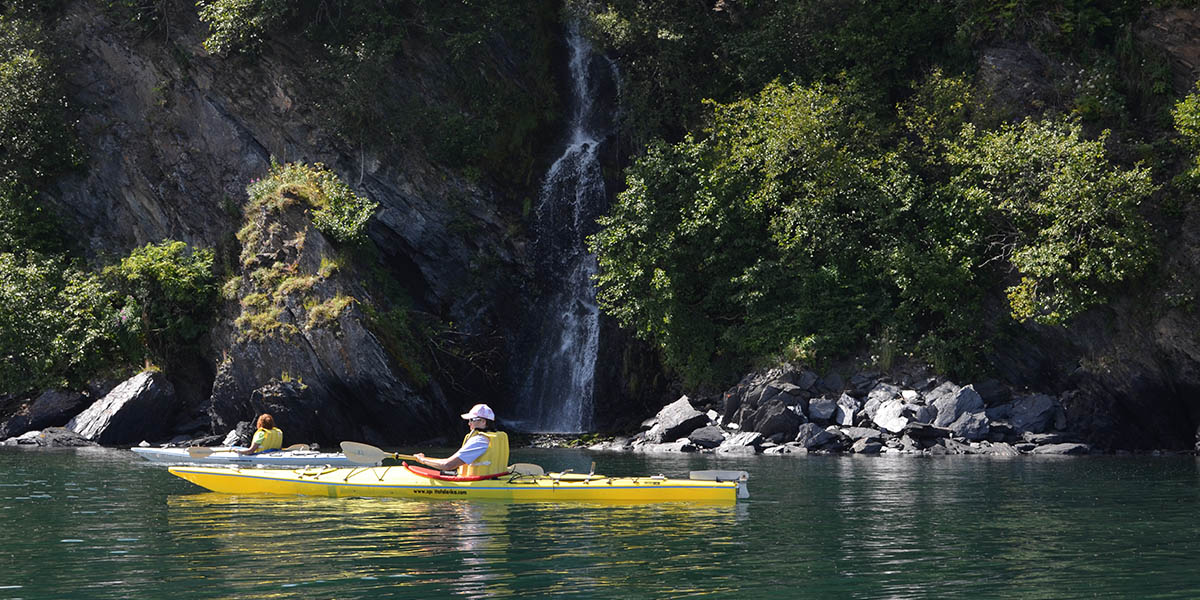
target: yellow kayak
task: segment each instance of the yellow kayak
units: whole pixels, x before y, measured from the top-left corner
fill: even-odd
[[[387,497],[421,499],[482,499],[536,502],[572,501],[622,503],[677,502],[734,503],[738,497],[748,497],[746,482],[748,475],[743,471],[692,471],[689,479],[671,479],[663,476],[635,477],[610,477],[593,474],[556,473],[549,474],[513,472],[485,477],[459,477],[443,475],[431,469],[404,464],[395,466],[379,466],[344,468],[325,467],[296,469],[228,468],[173,466],[168,469],[171,473],[214,492],[237,494],[270,494],[339,497]]]

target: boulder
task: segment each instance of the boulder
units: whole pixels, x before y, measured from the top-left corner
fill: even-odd
[[[951,433],[948,429],[923,423],[909,423],[904,429],[902,433],[915,439],[920,440],[927,440],[948,437]]]
[[[1012,398],[1012,392],[1008,386],[994,379],[990,379],[980,383],[972,384],[977,393],[979,393],[986,406],[991,407],[996,406],[1010,402]]]
[[[656,443],[634,444],[631,448],[632,451],[640,453],[672,453],[695,452],[698,448],[685,438],[673,442],[663,443]]]
[[[1042,433],[1025,432],[1020,435],[1025,442],[1040,445],[1067,443],[1072,443],[1076,441],[1071,435],[1059,432],[1055,433]]]
[[[937,412],[935,408],[924,404],[906,403],[903,415],[907,417],[912,422],[931,424],[936,417]]]
[[[926,404],[931,405],[935,404],[938,400],[946,396],[950,396],[958,393],[961,387],[949,380],[938,385],[933,389],[924,394]]]
[[[867,401],[875,400],[877,405],[884,402],[901,396],[902,392],[901,387],[885,382],[881,382],[874,386],[867,395]]]
[[[818,380],[815,384],[815,391],[819,393],[831,393],[840,394],[845,388],[845,382],[839,373],[833,372]]]
[[[49,427],[40,431],[30,431],[16,437],[6,439],[2,445],[9,446],[62,447],[72,447],[97,446],[98,444],[81,436],[77,433],[63,427]]]
[[[1002,442],[994,442],[986,445],[982,447],[982,453],[985,454],[997,456],[1016,456],[1020,454],[1020,452],[1010,444]]]
[[[721,445],[725,440],[724,432],[718,427],[714,426],[706,426],[693,431],[688,435],[688,439],[691,443],[700,448],[715,448]]]
[[[937,412],[933,425],[941,427],[947,427],[965,413],[984,410],[984,404],[981,396],[976,392],[972,386],[968,385],[952,393],[948,393],[938,396],[932,403]]]
[[[632,446],[632,441],[629,437],[619,436],[611,440],[597,443],[588,447],[589,450],[598,451],[624,451],[631,450]]]
[[[814,423],[807,423],[799,426],[797,435],[795,442],[807,449],[817,448],[835,440],[837,436],[827,431]]]
[[[851,451],[855,453],[866,454],[879,454],[884,446],[879,442],[863,438],[856,441],[851,447]]]
[[[658,442],[673,442],[685,437],[693,431],[708,424],[707,416],[694,408],[690,402],[687,396],[681,396],[678,400],[666,406],[657,413],[656,418],[658,430],[656,436]]]
[[[762,454],[767,455],[779,455],[802,456],[808,454],[808,450],[802,446],[797,444],[794,442],[789,442],[789,443],[764,449]]]
[[[905,405],[903,401],[898,399],[891,399],[883,402],[876,411],[872,420],[875,424],[884,429],[893,433],[899,433],[908,425],[909,421],[905,414]]]
[[[61,427],[82,411],[94,399],[83,393],[61,390],[50,390],[43,393],[19,410],[10,418],[0,425],[0,439],[16,436],[31,430],[40,430],[50,427]]]
[[[1035,394],[1018,398],[1011,403],[1011,409],[1009,421],[1016,431],[1022,433],[1026,432],[1043,433],[1053,425],[1059,407],[1056,398],[1043,394]]]
[[[808,415],[809,419],[815,422],[824,424],[830,422],[835,414],[837,409],[837,403],[834,399],[823,396],[822,397],[814,398],[809,401],[809,411]]]
[[[837,400],[834,418],[835,423],[844,427],[853,426],[855,417],[857,413],[861,408],[861,404],[859,400],[847,394],[843,393]]]
[[[853,440],[867,439],[878,440],[882,438],[882,432],[876,429],[864,427],[849,427],[841,429],[841,433],[850,439]]]
[[[718,449],[720,451],[736,448],[750,448],[756,452],[758,447],[764,442],[761,432],[743,432],[734,435],[724,441]]]
[[[778,400],[773,400],[767,405],[762,407],[754,414],[754,425],[742,423],[751,429],[760,433],[766,438],[777,438],[789,441],[794,438],[800,425],[806,420],[792,408],[787,406]]]
[[[1070,455],[1075,455],[1088,454],[1092,451],[1089,445],[1081,443],[1057,443],[1037,447],[1032,450],[1032,454]]]
[[[962,414],[952,423],[947,428],[957,436],[966,439],[974,441],[986,439],[989,432],[989,422],[985,413],[982,409],[977,411],[966,412]]]
[[[141,441],[158,439],[169,434],[169,426],[175,407],[175,396],[173,387],[162,373],[146,371],[138,374],[122,383],[68,422],[66,428],[102,445],[132,445]]]

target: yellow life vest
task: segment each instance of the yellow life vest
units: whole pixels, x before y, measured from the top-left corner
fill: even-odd
[[[482,435],[488,438],[489,442],[487,449],[473,462],[458,467],[458,476],[473,476],[488,475],[507,471],[509,456],[509,446],[507,434],[503,432],[497,432],[476,430],[467,434],[464,438],[464,443],[474,435]]]
[[[270,429],[257,429],[253,438],[258,438],[260,433],[262,434],[262,439],[256,452],[260,452],[273,449],[282,449],[283,432],[278,428],[272,428]]]

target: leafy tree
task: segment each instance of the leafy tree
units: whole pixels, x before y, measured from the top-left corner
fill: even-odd
[[[1187,174],[1194,179],[1200,179],[1200,81],[1198,81],[1193,92],[1174,105],[1172,112],[1175,128],[1180,135],[1183,145],[1193,153],[1192,165]]]
[[[69,123],[67,102],[39,27],[31,21],[7,15],[0,15],[0,252],[12,252],[27,248],[43,251],[61,250],[61,242],[52,213],[45,207],[37,196],[37,191],[52,177],[80,163],[81,153]]]
[[[606,312],[662,347],[667,362],[693,383],[730,376],[760,357],[796,354],[811,358],[858,341],[882,322],[897,290],[884,280],[890,225],[911,201],[914,185],[903,164],[878,150],[864,125],[845,112],[840,97],[824,89],[772,84],[753,100],[713,106],[712,123],[704,140],[689,138],[673,146],[655,145],[627,171],[627,187],[590,242],[599,259],[598,296]]]
[[[122,342],[128,339],[130,331],[115,307],[117,296],[98,276],[64,264],[59,260],[30,253],[21,255],[4,253],[0,255],[0,389],[17,392],[52,386],[78,384],[102,371],[128,362],[129,356]]]
[[[272,30],[284,21],[294,4],[285,0],[202,0],[197,3],[200,19],[210,25],[210,35],[203,43],[205,49],[214,54],[224,54],[238,50],[256,50]]]
[[[620,57],[626,83],[621,95],[627,108],[626,126],[638,141],[657,138],[676,140],[699,127],[706,115],[700,100],[709,98],[726,103],[752,95],[773,80],[805,84],[846,79],[871,81],[869,101],[877,112],[886,112],[916,74],[927,69],[932,62],[955,60],[962,52],[954,40],[955,28],[951,3],[890,0],[867,2],[844,2],[839,0],[684,3],[661,0],[612,0],[595,12],[590,22],[597,38]]]
[[[1155,258],[1150,228],[1137,209],[1157,189],[1146,168],[1121,169],[1108,162],[1104,148],[1108,131],[1095,140],[1084,140],[1080,124],[1061,120],[1027,121],[988,132],[978,132],[968,125],[946,159],[961,170],[950,182],[957,196],[986,219],[987,227],[976,234],[990,237],[989,251],[982,259],[1008,262],[1019,281],[1006,289],[1014,319],[1056,324],[1106,300],[1116,284],[1137,278]]]
[[[148,244],[135,250],[117,264],[104,269],[104,274],[117,292],[125,297],[120,317],[135,320],[139,339],[146,357],[156,361],[169,362],[189,343],[199,338],[207,330],[216,298],[216,285],[213,270],[213,252],[208,249],[191,249],[182,241],[167,240],[157,244]]]

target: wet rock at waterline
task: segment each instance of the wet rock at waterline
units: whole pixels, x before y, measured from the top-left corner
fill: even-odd
[[[851,378],[849,388],[837,389],[841,377],[820,377],[808,370],[778,368],[750,376],[717,398],[694,400],[684,396],[660,410],[656,416],[643,422],[644,432],[632,437],[594,445],[590,449],[644,452],[795,455],[817,452],[936,454],[980,454],[1006,456],[1022,454],[1088,454],[1096,450],[1064,427],[1067,420],[1061,401],[1048,394],[1015,395],[991,381],[983,387],[992,406],[975,387],[923,376],[900,384],[862,373]]]
[[[43,430],[29,431],[19,436],[9,438],[0,443],[5,446],[36,447],[69,447],[100,446],[95,442],[87,439],[75,432],[62,427],[49,427]]]

